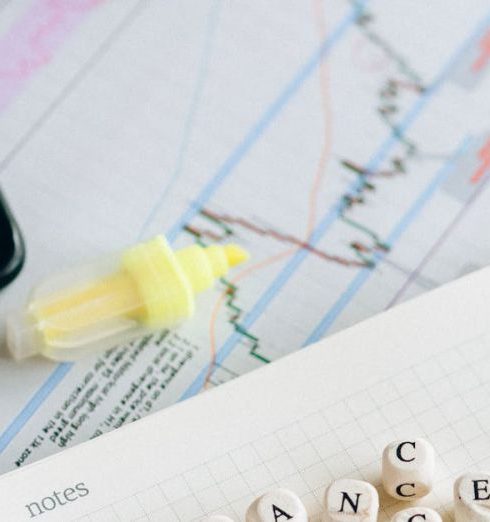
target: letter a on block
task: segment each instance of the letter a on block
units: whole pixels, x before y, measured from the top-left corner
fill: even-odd
[[[490,521],[490,475],[479,473],[469,473],[462,476],[455,482],[454,489],[454,509],[456,522],[486,522]]]
[[[209,515],[211,516],[202,519],[201,522],[233,522],[233,520],[229,517],[224,516],[226,515]]]
[[[326,490],[324,500],[325,509],[323,517],[323,522],[376,522],[378,513],[379,505],[378,493],[372,485],[366,482],[352,479],[339,479],[331,484]]]
[[[383,453],[382,470],[382,479],[384,488],[389,495],[399,500],[409,501],[426,496],[432,488],[435,465],[435,453],[431,444],[423,439],[394,441],[386,447]]]
[[[420,506],[403,510],[397,513],[391,518],[391,522],[442,522],[441,516],[435,511],[429,508],[421,507]]]
[[[246,515],[246,522],[308,522],[308,516],[305,508],[299,497],[290,491],[285,489],[276,489],[263,495],[253,502],[248,509]]]

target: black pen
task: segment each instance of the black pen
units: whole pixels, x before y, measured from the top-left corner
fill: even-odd
[[[13,215],[1,190],[0,191],[0,288],[2,288],[11,282],[18,274],[22,269],[25,259],[25,244],[19,227]]]

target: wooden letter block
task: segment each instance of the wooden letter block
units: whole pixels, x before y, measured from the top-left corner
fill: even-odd
[[[326,490],[324,500],[325,511],[323,517],[323,522],[376,522],[379,508],[379,500],[377,491],[372,485],[366,482],[352,479],[340,479],[333,482]]]
[[[429,508],[421,507],[420,506],[403,510],[397,513],[392,517],[391,522],[442,522],[441,516],[435,511]]]
[[[276,489],[263,495],[253,502],[248,509],[246,515],[246,522],[285,522],[289,521],[298,522],[308,522],[308,516],[305,508],[299,497],[290,491],[285,489]]]
[[[396,441],[388,445],[383,452],[382,469],[382,479],[384,488],[389,495],[399,500],[409,501],[426,496],[432,489],[435,464],[435,453],[431,444],[423,439],[413,439]]]
[[[466,474],[462,476],[455,482],[454,489],[454,509],[456,522],[486,522],[490,521],[490,475],[475,472]]]

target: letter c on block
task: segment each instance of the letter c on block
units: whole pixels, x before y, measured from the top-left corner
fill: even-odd
[[[413,483],[403,483],[405,484],[401,484],[396,488],[396,492],[399,496],[407,498],[416,496],[414,491],[412,494],[407,494],[402,491],[402,489],[406,487],[410,487],[413,489],[415,489],[415,484]]]
[[[406,445],[412,446],[415,451],[416,446],[415,442],[406,441],[401,443],[397,446],[396,453],[396,455],[399,460],[403,462],[412,462],[416,459],[414,457],[408,459],[403,457],[402,450]]]

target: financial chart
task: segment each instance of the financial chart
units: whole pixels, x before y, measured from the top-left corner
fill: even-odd
[[[239,2],[77,1],[69,6],[52,0],[1,4],[0,103],[0,181],[25,232],[30,255],[23,275],[0,296],[1,312],[20,305],[34,282],[49,273],[164,232],[175,247],[236,241],[250,251],[252,259],[199,298],[197,317],[172,331],[163,331],[74,364],[32,360],[20,365],[1,358],[0,471],[7,471],[103,433],[251,371],[407,299],[489,263],[490,195],[486,189],[490,164],[490,78],[490,12],[486,1],[428,2],[417,6],[401,0],[282,2]]]

